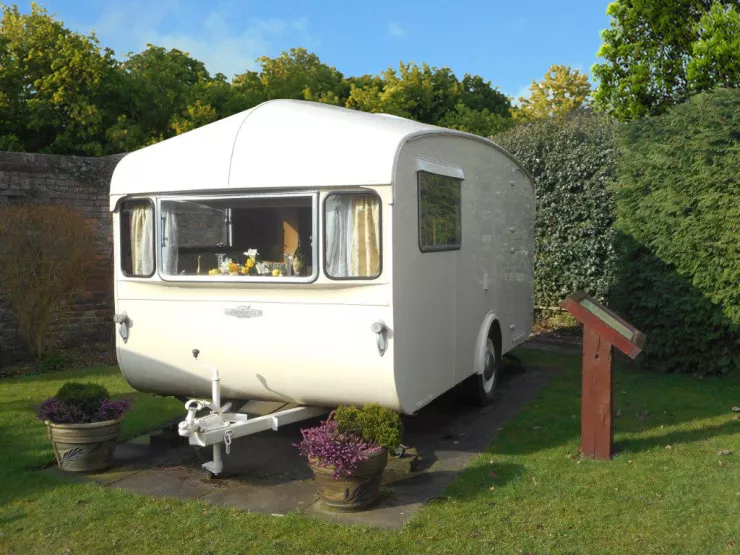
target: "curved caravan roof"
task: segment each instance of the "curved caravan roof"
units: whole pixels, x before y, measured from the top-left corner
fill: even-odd
[[[479,137],[384,114],[372,114],[313,102],[290,100],[274,100],[259,105],[251,109],[126,155],[119,163],[113,173],[110,192],[112,210],[121,196],[135,194],[256,188],[288,188],[320,186],[374,185],[391,183],[396,153],[405,140],[414,135],[433,133],[455,134],[489,142]]]

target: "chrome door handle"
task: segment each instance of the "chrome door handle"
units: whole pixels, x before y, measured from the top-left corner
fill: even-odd
[[[371,331],[376,334],[377,346],[379,353],[382,358],[387,348],[387,335],[388,327],[381,319],[371,325]]]
[[[119,333],[125,344],[127,342],[129,335],[129,328],[132,323],[126,312],[114,314],[113,319],[114,322],[119,325]]]

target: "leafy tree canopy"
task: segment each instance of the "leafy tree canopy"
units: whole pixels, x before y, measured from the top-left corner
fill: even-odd
[[[687,79],[690,89],[696,92],[710,89],[714,84],[718,83],[733,87],[740,87],[740,13],[736,7],[725,7],[716,2],[709,11],[703,15],[695,27],[697,39],[692,46],[692,58],[687,65]]]
[[[116,77],[117,64],[110,49],[101,48],[95,36],[84,36],[65,29],[61,23],[48,16],[44,9],[32,3],[30,14],[21,14],[17,6],[3,7],[0,23],[0,147],[40,152],[75,153],[97,155],[104,152],[101,144],[108,126],[113,123],[119,83]]]
[[[398,70],[390,68],[377,77],[365,76],[350,81],[350,94],[345,106],[369,112],[382,112],[409,118],[422,122],[461,130],[481,135],[488,136],[504,129],[510,124],[510,100],[482,77],[466,74],[460,82],[449,68],[439,68],[422,65],[400,63]]]
[[[466,74],[460,81],[450,69],[403,63],[376,76],[347,77],[303,48],[295,48],[276,57],[258,58],[258,70],[237,74],[230,83],[223,74],[210,74],[204,64],[183,51],[148,44],[144,50],[117,59],[111,49],[101,47],[94,34],[87,36],[72,32],[37,4],[31,4],[31,14],[22,14],[16,5],[0,7],[0,150],[96,155],[130,151],[185,132],[272,99],[283,98],[309,100],[373,112],[384,112],[488,136],[511,125],[510,100],[480,76]]]
[[[555,117],[560,120],[571,111],[582,108],[586,105],[590,92],[590,86],[587,76],[576,70],[572,70],[570,66],[552,65],[545,75],[543,80],[538,83],[533,80],[530,89],[532,95],[528,98],[519,98],[521,106],[513,111],[514,118],[530,120]]]
[[[595,106],[622,120],[633,119],[664,112],[668,107],[686,99],[690,93],[709,89],[716,85],[737,85],[737,49],[738,31],[737,16],[738,0],[616,0],[608,6],[607,13],[611,18],[611,27],[602,32],[602,45],[597,55],[604,60],[593,67],[593,73],[599,84],[594,96]]]

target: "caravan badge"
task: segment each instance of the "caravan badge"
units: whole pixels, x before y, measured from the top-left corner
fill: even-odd
[[[228,316],[233,316],[239,318],[246,318],[259,317],[263,314],[261,310],[251,309],[250,306],[238,306],[240,307],[226,309],[224,313]]]

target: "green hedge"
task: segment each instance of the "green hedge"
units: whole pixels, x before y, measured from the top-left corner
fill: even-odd
[[[555,120],[544,120],[522,125],[493,137],[493,141],[502,146],[519,159],[534,176],[537,199],[536,204],[535,241],[535,305],[541,307],[556,307],[569,294],[577,290],[584,290],[601,299],[606,297],[611,287],[614,257],[613,243],[614,201],[610,186],[616,178],[617,151],[614,134],[614,124],[596,115],[578,114],[559,122]]]
[[[641,357],[650,367],[665,371],[694,373],[702,375],[727,373],[740,365],[740,90],[726,89],[702,94],[658,117],[645,119],[619,128],[618,141],[623,151],[619,164],[619,181],[614,190],[617,202],[616,243],[619,259],[610,304],[647,334],[647,349]]]

